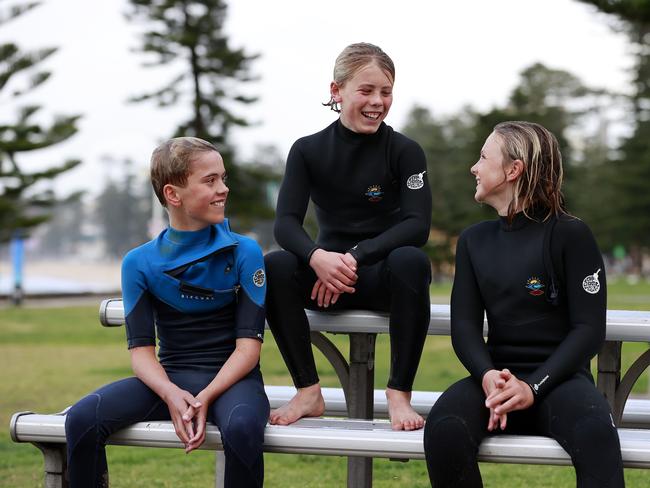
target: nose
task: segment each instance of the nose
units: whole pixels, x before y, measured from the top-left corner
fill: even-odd
[[[223,180],[220,180],[219,184],[216,189],[219,194],[226,194],[229,192],[229,188],[225,183]]]
[[[380,105],[382,104],[382,100],[381,95],[377,92],[373,92],[370,99],[370,103],[373,105]]]
[[[472,175],[476,176],[477,174],[477,170],[478,162],[471,166],[470,171]]]

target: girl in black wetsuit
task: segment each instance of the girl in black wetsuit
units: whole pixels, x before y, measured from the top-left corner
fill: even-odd
[[[393,428],[411,430],[423,427],[423,420],[410,406],[410,395],[428,326],[430,310],[429,299],[430,266],[428,258],[419,248],[427,241],[431,217],[431,196],[426,176],[426,161],[422,150],[417,143],[394,131],[383,122],[391,106],[395,70],[392,61],[379,47],[361,42],[348,46],[337,58],[330,87],[331,101],[327,104],[341,116],[324,130],[296,141],[289,154],[285,174],[278,198],[275,237],[284,250],[269,254],[265,260],[268,275],[267,320],[299,392],[289,403],[271,413],[270,423],[289,424],[305,416],[321,416],[324,405],[311,347],[305,307],[332,309],[359,308],[390,312],[391,370],[386,393]],[[310,197],[314,204],[320,233],[314,243],[302,226]]]
[[[427,464],[432,487],[481,487],[482,483],[477,461],[478,446],[486,436],[501,432],[544,435],[556,439],[570,455],[576,470],[578,487],[619,487],[624,485],[619,441],[607,401],[596,389],[589,368],[589,361],[601,349],[605,336],[606,312],[606,288],[604,267],[598,247],[587,225],[566,212],[561,191],[562,175],[561,157],[555,137],[541,125],[525,122],[506,122],[497,125],[484,144],[479,161],[470,169],[477,182],[475,199],[491,206],[499,213],[499,219],[476,224],[462,232],[457,245],[455,277],[451,301],[451,331],[454,350],[471,375],[451,386],[434,405],[427,419],[424,441]],[[487,316],[489,329],[487,345],[482,336],[484,311]]]

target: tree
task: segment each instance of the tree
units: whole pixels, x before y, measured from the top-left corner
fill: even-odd
[[[258,56],[248,54],[242,49],[232,49],[223,31],[227,6],[223,0],[130,0],[132,10],[129,15],[130,20],[145,22],[148,30],[143,33],[143,41],[140,51],[153,57],[152,66],[165,66],[178,71],[167,83],[154,91],[132,98],[137,102],[153,100],[161,107],[185,103],[190,110],[190,117],[179,124],[174,136],[196,136],[215,143],[219,148],[229,173],[229,184],[234,188],[229,197],[234,214],[239,218],[248,222],[255,218],[271,218],[273,210],[266,204],[265,183],[275,177],[271,173],[260,171],[263,167],[253,168],[236,164],[234,150],[229,144],[229,132],[232,127],[248,125],[247,121],[233,112],[230,105],[253,103],[257,99],[240,92],[241,85],[255,79],[250,73],[250,65]]]
[[[635,60],[633,71],[633,82],[634,92],[631,99],[633,119],[632,124],[633,130],[630,136],[623,139],[619,148],[618,155],[613,159],[611,173],[616,195],[616,199],[607,203],[615,209],[615,219],[612,231],[619,243],[628,247],[637,272],[641,272],[643,255],[650,247],[650,194],[647,190],[647,184],[650,179],[650,0],[579,0],[585,3],[593,5],[603,12],[611,15],[617,20],[615,28],[624,30],[629,38]]]
[[[18,161],[20,154],[46,148],[62,142],[73,136],[77,131],[76,124],[80,116],[58,116],[49,126],[36,121],[34,117],[40,110],[39,106],[26,104],[19,108],[16,120],[12,122],[0,122],[0,242],[8,241],[16,232],[24,233],[48,219],[50,215],[48,211],[57,201],[54,191],[50,189],[34,188],[49,181],[80,164],[79,160],[69,160],[40,171],[26,171]],[[0,44],[0,103],[4,106],[36,89],[50,77],[50,72],[40,69],[38,65],[56,52],[56,48],[46,48],[30,52],[24,52],[14,43]],[[0,25],[13,19],[38,6],[38,2],[13,6],[0,14]]]
[[[148,227],[153,199],[153,191],[148,181],[145,185],[140,184],[132,171],[133,163],[127,159],[122,162],[124,170],[122,177],[116,181],[109,178],[105,187],[97,199],[95,213],[98,224],[101,230],[107,256],[116,259],[121,259],[131,249],[145,242],[150,239]],[[109,158],[105,162],[115,167],[115,161]]]

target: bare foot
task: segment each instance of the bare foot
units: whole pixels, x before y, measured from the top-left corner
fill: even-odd
[[[307,387],[298,389],[296,394],[289,402],[277,409],[271,411],[269,418],[270,423],[276,425],[289,425],[304,417],[316,417],[320,416],[324,413],[325,405],[320,386],[318,383]]]
[[[389,388],[386,388],[386,395],[388,405],[389,417],[391,421],[392,430],[406,430],[408,431],[420,429],[424,426],[424,420],[420,415],[415,412],[410,403],[411,396],[411,392],[405,392]]]

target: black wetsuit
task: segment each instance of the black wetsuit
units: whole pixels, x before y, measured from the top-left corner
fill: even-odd
[[[312,253],[318,248],[342,253],[349,252],[358,260],[358,277],[355,294],[344,293],[331,309],[359,308],[390,311],[391,363],[390,387],[410,392],[421,353],[429,320],[429,300],[430,264],[425,254],[417,248],[427,242],[431,216],[431,196],[426,174],[426,161],[421,146],[382,123],[375,134],[359,134],[349,130],[337,121],[320,132],[298,140],[291,149],[278,199],[275,235],[277,242],[286,250],[269,254],[265,260],[269,281],[267,296],[267,319],[297,387],[305,387],[318,382],[309,337],[309,327],[303,308],[317,306],[308,296],[317,277],[308,264]],[[315,243],[302,226],[310,196],[315,206],[320,232]]]
[[[432,486],[482,486],[476,456],[480,442],[487,436],[502,431],[487,432],[489,414],[481,384],[483,376],[487,370],[509,368],[518,378],[527,382],[534,394],[534,403],[528,410],[509,412],[505,433],[526,433],[550,436],[557,440],[571,456],[576,468],[578,487],[624,486],[619,442],[607,402],[596,389],[589,368],[589,360],[597,354],[605,338],[606,310],[606,282],[601,254],[588,227],[577,218],[561,216],[552,233],[550,248],[552,268],[544,263],[544,235],[547,224],[531,220],[519,213],[510,226],[504,218],[475,225],[465,230],[459,238],[456,256],[456,269],[451,305],[452,342],[459,359],[472,375],[451,386],[435,404],[427,420],[425,431],[425,450]],[[550,269],[554,269],[560,283],[559,305],[549,303]],[[489,325],[487,345],[483,340],[482,332],[484,311]]]

